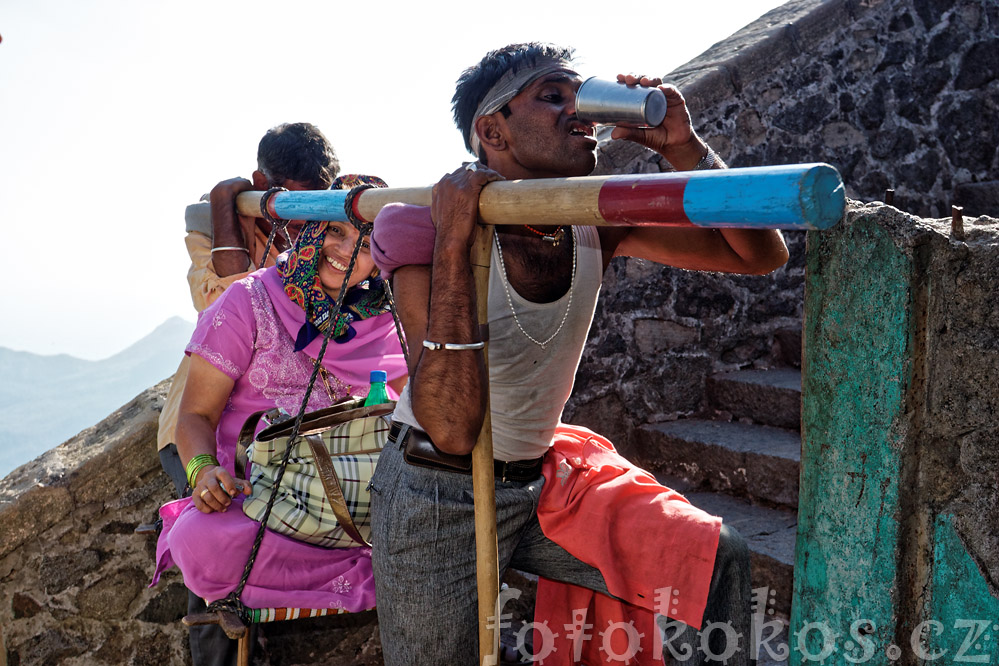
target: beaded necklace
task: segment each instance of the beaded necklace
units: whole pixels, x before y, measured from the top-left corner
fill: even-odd
[[[541,231],[529,225],[523,225],[526,229],[539,236],[545,241],[550,243],[554,246],[558,246],[559,242],[564,238],[565,233],[565,229],[563,225],[559,225],[556,229],[554,233],[550,234]]]
[[[573,256],[571,277],[566,308],[561,321],[555,332],[544,341],[537,340],[524,329],[520,322],[514,307],[509,287],[509,280],[507,274],[498,232],[494,229],[494,236],[502,273],[501,278],[508,304],[516,324],[521,333],[533,343],[545,349],[550,342],[556,338],[565,324],[571,307],[573,290],[575,279],[577,260],[577,242],[573,231]]]

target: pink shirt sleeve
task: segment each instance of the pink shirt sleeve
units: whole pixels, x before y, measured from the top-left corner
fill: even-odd
[[[228,289],[213,303],[199,314],[198,321],[190,342],[185,351],[188,355],[195,354],[206,360],[234,381],[238,380],[246,371],[252,356],[256,330],[248,287],[240,282]]]
[[[384,207],[376,217],[371,238],[371,252],[375,262],[385,279],[389,279],[394,271],[401,266],[412,265],[431,265],[433,260],[435,237],[435,230],[428,207],[415,206],[406,204],[391,204]]]

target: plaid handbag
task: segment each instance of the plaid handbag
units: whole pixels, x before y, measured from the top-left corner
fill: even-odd
[[[389,434],[394,402],[364,407],[362,397],[306,414],[302,423],[299,438],[293,445],[267,524],[271,530],[316,545],[331,548],[367,546],[370,533],[370,494],[368,484]],[[288,418],[271,423],[254,438],[252,433],[264,412],[258,412],[248,418],[240,434],[240,450],[244,447],[247,461],[253,464],[250,470],[251,494],[243,503],[243,512],[253,519],[261,523],[287,447],[294,419]],[[265,416],[276,417],[273,409]]]

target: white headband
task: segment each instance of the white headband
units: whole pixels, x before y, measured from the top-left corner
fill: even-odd
[[[577,75],[564,60],[546,58],[533,65],[523,65],[515,72],[513,68],[507,70],[486,94],[478,106],[472,119],[469,137],[469,142],[472,152],[478,157],[480,143],[474,126],[479,117],[490,115],[498,111],[521,92],[526,87],[539,78],[553,72],[563,71],[570,74]]]

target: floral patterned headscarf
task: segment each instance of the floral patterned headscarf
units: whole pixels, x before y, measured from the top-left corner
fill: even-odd
[[[331,324],[336,300],[329,296],[322,287],[318,273],[321,251],[329,221],[310,221],[302,228],[293,248],[277,258],[277,271],[283,283],[285,294],[305,311],[306,319],[297,336],[295,344],[295,351],[301,351],[314,339],[325,332]],[[337,316],[331,336],[334,342],[343,344],[351,340],[356,334],[351,324],[356,321],[379,315],[389,311],[389,305],[384,280],[379,277],[371,277],[349,289],[345,295],[341,310]],[[380,178],[350,173],[335,180],[331,189],[351,189],[360,185],[388,187]]]

